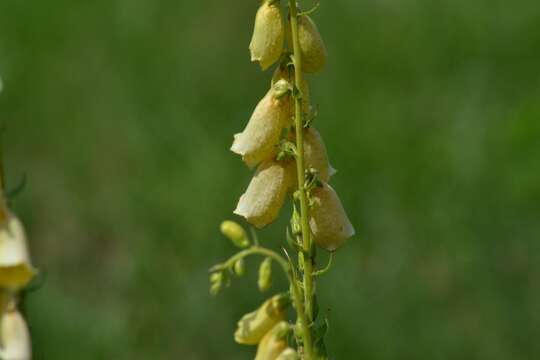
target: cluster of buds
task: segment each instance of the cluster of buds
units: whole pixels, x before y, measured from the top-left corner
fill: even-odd
[[[24,319],[17,308],[20,291],[25,288],[35,275],[36,272],[30,260],[25,232],[22,223],[3,203],[0,212],[0,326],[0,359],[21,359],[26,360],[31,358],[31,346],[29,332]]]

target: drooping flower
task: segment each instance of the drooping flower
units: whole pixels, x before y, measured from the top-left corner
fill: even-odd
[[[0,225],[0,287],[15,289],[22,288],[28,284],[36,272],[31,263],[25,232],[23,226],[17,217],[8,211],[6,219]]]
[[[235,135],[231,151],[240,155],[250,168],[265,160],[272,158],[277,152],[277,148],[282,130],[287,125],[288,119],[288,104],[289,100],[287,96],[281,97],[277,97],[278,89],[274,86],[268,92],[262,100],[258,103],[246,127],[243,132]]]
[[[325,182],[329,181],[330,177],[336,173],[336,170],[330,165],[325,144],[319,132],[314,127],[310,127],[304,131],[304,158],[306,169],[313,168],[317,170],[319,179]],[[291,133],[291,140],[294,141],[295,137],[295,133]]]
[[[314,188],[311,193],[311,198],[314,203],[310,213],[310,227],[313,234],[314,242],[319,246],[329,251],[334,251],[343,245],[344,242],[356,233],[346,213],[338,196],[334,190],[330,185],[323,183],[323,187]]]
[[[290,348],[288,348],[279,354],[279,356],[274,360],[298,360],[299,358],[297,353],[294,349]]]
[[[294,181],[294,162],[275,161],[269,160],[260,165],[256,173],[252,179],[246,191],[240,198],[234,213],[243,217],[250,223],[259,228],[263,227],[274,221],[277,217],[284,203],[288,191],[291,187]]]
[[[13,308],[2,314],[0,321],[0,358],[2,359],[31,360],[31,346],[30,335],[25,320],[16,308]]]
[[[258,344],[265,335],[277,324],[284,319],[286,307],[288,306],[289,302],[285,296],[281,295],[276,295],[267,300],[256,310],[243,316],[237,324],[237,329],[234,336],[237,343],[249,345],[253,345]]]
[[[274,360],[287,348],[287,344],[286,337],[290,327],[285,321],[281,321],[272,328],[262,339],[258,346],[257,352],[255,360]]]
[[[299,42],[302,59],[302,70],[307,73],[315,73],[323,69],[326,63],[327,53],[325,45],[316,25],[308,15],[303,15],[298,18],[298,30]]]
[[[285,32],[283,19],[278,2],[270,0],[265,0],[258,9],[255,19],[254,29],[251,41],[249,47],[251,54],[251,61],[258,61],[263,71],[276,62],[280,57],[283,51]]]

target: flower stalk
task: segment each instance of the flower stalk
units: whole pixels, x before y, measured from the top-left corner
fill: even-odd
[[[296,92],[296,96],[294,96],[295,110],[295,121],[296,147],[297,151],[296,158],[298,185],[300,204],[301,231],[304,261],[303,272],[305,319],[300,322],[303,329],[303,349],[305,356],[308,360],[313,358],[312,342],[311,333],[309,327],[313,319],[313,306],[312,302],[313,286],[313,265],[311,236],[309,225],[307,198],[305,186],[304,141],[304,128],[301,93]],[[296,0],[289,0],[290,21],[293,52],[292,56],[295,72],[295,88],[300,90],[303,83],[302,74],[302,58],[300,49],[298,29],[298,18]]]

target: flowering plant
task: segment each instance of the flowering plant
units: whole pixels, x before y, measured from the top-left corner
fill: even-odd
[[[244,258],[251,255],[260,255],[264,257],[259,269],[258,287],[263,293],[271,287],[274,262],[283,270],[290,284],[288,291],[273,295],[257,309],[243,316],[238,323],[234,338],[239,344],[258,345],[255,360],[328,359],[324,339],[329,321],[319,319],[315,279],[329,270],[334,254],[355,232],[337,194],[329,184],[331,177],[336,172],[329,162],[326,148],[320,134],[312,125],[317,114],[311,105],[309,86],[304,74],[317,73],[325,67],[327,56],[326,48],[317,27],[309,15],[317,8],[302,12],[295,0],[288,0],[288,17],[284,17],[284,8],[279,0],[263,0],[256,14],[253,35],[249,46],[252,61],[258,62],[263,71],[276,64],[269,90],[256,107],[245,129],[235,136],[231,150],[240,156],[249,168],[257,167],[255,174],[244,194],[240,198],[235,213],[257,228],[263,228],[276,220],[286,199],[291,198],[293,209],[290,224],[286,232],[286,244],[289,250],[284,247],[278,252],[260,245],[255,234],[251,238],[239,224],[228,220],[221,223],[221,232],[242,250],[224,262],[210,268],[211,293],[216,294],[229,283],[232,276],[241,276],[244,272]],[[317,246],[330,252],[330,261],[324,269],[316,269]],[[286,320],[286,310],[291,304],[297,314],[294,325]]]

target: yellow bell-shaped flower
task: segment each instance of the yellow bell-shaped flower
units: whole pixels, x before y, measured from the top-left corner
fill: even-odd
[[[303,15],[298,18],[298,33],[302,59],[302,70],[307,73],[315,73],[323,69],[326,63],[327,57],[327,51],[324,43],[316,25],[308,15]]]
[[[298,360],[299,358],[297,353],[295,350],[291,348],[288,348],[284,350],[275,360]]]
[[[319,179],[325,182],[329,181],[330,177],[336,173],[336,170],[330,165],[325,144],[319,132],[314,127],[310,127],[304,131],[304,159],[306,168],[315,168],[318,172]],[[291,141],[295,142],[295,133],[291,133]]]
[[[0,359],[13,360],[31,360],[31,344],[30,335],[25,320],[16,308],[14,308],[7,311],[1,315],[0,322]]]
[[[267,161],[260,165],[256,173],[252,179],[246,191],[240,198],[234,213],[243,217],[250,223],[258,228],[262,228],[275,220],[279,214],[279,212],[283,205],[288,192],[294,182],[294,162],[276,161]]]
[[[254,345],[259,343],[265,334],[269,332],[275,325],[284,319],[286,307],[288,306],[289,302],[283,295],[276,295],[266,301],[256,310],[243,316],[238,322],[236,331],[234,335],[235,341],[238,343],[248,345]]]
[[[254,29],[251,41],[249,47],[251,55],[251,61],[258,61],[263,71],[276,62],[280,57],[283,50],[285,34],[284,23],[278,1],[265,0],[259,8],[256,15]]]
[[[0,287],[9,288],[22,288],[27,285],[35,274],[35,270],[31,263],[25,232],[23,226],[19,220],[14,214],[7,212],[7,217],[0,225]]]
[[[255,360],[274,360],[288,347],[286,339],[287,333],[289,329],[289,325],[285,321],[281,321],[272,328],[262,339],[258,346],[257,352]]]
[[[273,86],[261,101],[257,105],[247,125],[243,132],[235,135],[231,151],[240,155],[249,167],[252,167],[263,161],[274,157],[277,152],[277,148],[282,130],[288,123],[289,100],[287,96],[276,98],[276,90]]]
[[[311,193],[311,198],[314,204],[310,212],[310,227],[313,234],[314,242],[319,246],[329,251],[334,251],[343,245],[344,242],[356,233],[347,215],[337,194],[330,185],[324,183],[322,187],[313,189]]]

